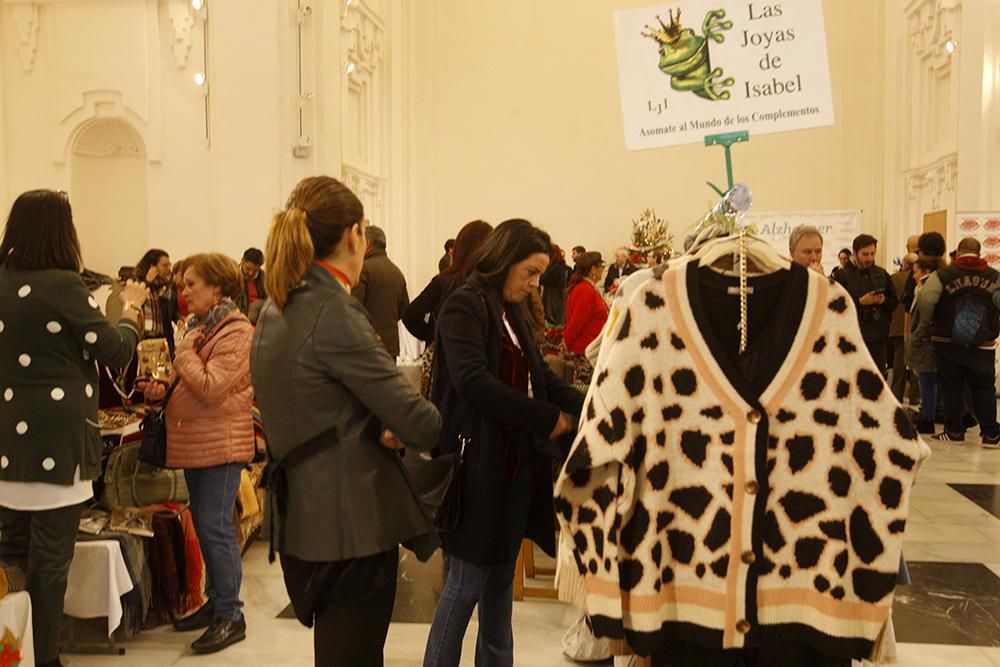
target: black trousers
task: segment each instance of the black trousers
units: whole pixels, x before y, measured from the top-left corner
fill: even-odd
[[[903,336],[890,337],[889,343],[892,375],[891,390],[897,400],[901,402],[908,397],[911,404],[919,403],[919,383],[916,373],[907,368],[905,362],[905,345]]]
[[[886,376],[888,368],[888,341],[869,341],[865,341],[866,346],[869,351],[872,358],[883,376]]]
[[[15,565],[24,570],[27,577],[29,594],[31,599],[35,658],[39,665],[59,658],[59,635],[69,568],[73,558],[76,539],[83,504],[43,511],[20,511],[0,507],[0,562],[6,565]]]
[[[281,560],[286,586],[298,619],[308,626],[314,625],[314,659],[316,667],[382,667],[384,647],[395,601],[399,554],[397,547],[389,551],[367,557],[334,562],[309,562],[282,554]]]
[[[995,350],[962,347],[951,343],[934,343],[938,361],[938,369],[945,412],[945,432],[957,436],[964,435],[963,417],[965,413],[964,386],[968,386],[971,391],[973,413],[978,421],[982,435],[992,436],[998,433],[995,375]]]

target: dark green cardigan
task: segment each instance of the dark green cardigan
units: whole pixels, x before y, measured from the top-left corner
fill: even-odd
[[[129,364],[141,334],[133,322],[122,319],[115,327],[106,320],[78,273],[60,270],[14,271],[0,265],[0,480],[71,485],[78,465],[82,481],[98,477],[102,452],[98,415],[98,361],[116,370]]]

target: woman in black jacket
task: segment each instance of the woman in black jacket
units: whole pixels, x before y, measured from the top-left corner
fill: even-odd
[[[546,322],[557,325],[564,325],[566,321],[566,304],[568,280],[572,270],[566,265],[564,253],[558,245],[552,244],[551,263],[539,280],[542,287],[542,300]]]
[[[178,292],[171,269],[171,259],[166,251],[154,248],[147,251],[139,261],[135,269],[136,280],[145,283],[151,294],[143,306],[144,324],[142,339],[165,338],[172,359],[175,353],[175,338],[173,325],[181,320],[178,298]]]
[[[584,397],[557,377],[543,362],[524,316],[524,303],[548,265],[551,248],[548,235],[524,220],[509,220],[499,225],[482,247],[476,272],[444,303],[438,322],[433,398],[445,422],[438,446],[443,454],[463,450],[460,521],[456,528],[441,538],[451,561],[450,572],[433,620],[424,659],[425,667],[458,667],[462,642],[473,609],[479,604],[479,624],[476,665],[513,665],[513,641],[511,625],[514,569],[522,538],[527,537],[554,556],[556,531],[552,498],[552,442],[574,431]]]
[[[477,252],[493,229],[492,225],[482,220],[476,220],[466,224],[460,231],[454,242],[452,259],[448,267],[432,279],[420,294],[407,307],[402,316],[402,321],[409,332],[419,339],[427,343],[433,343],[435,338],[435,323],[441,308],[449,295],[456,289],[462,285],[474,269],[478,256]]]

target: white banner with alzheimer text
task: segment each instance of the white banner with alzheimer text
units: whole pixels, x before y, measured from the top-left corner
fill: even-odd
[[[789,238],[793,229],[800,225],[815,226],[820,232],[824,240],[822,267],[826,275],[839,265],[837,257],[840,250],[844,248],[850,249],[854,238],[862,232],[862,212],[858,210],[828,210],[822,211],[765,212],[748,213],[743,220],[754,227],[756,236],[766,241],[783,256],[789,256]]]

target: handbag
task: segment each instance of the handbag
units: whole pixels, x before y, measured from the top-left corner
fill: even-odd
[[[138,457],[142,463],[161,468],[166,468],[167,442],[167,432],[165,420],[167,403],[177,384],[176,380],[168,389],[159,408],[150,410],[144,417],[139,426],[142,436]]]
[[[166,380],[171,373],[172,365],[167,339],[162,337],[141,340],[138,344],[137,349],[138,362],[137,377],[155,380]]]
[[[183,471],[164,469],[142,462],[139,458],[140,442],[131,442],[120,445],[113,449],[109,457],[105,473],[105,486],[101,498],[101,505],[106,509],[112,509],[116,507],[141,507],[147,505],[168,502],[176,502],[187,503],[189,496]]]
[[[425,349],[418,358],[419,363],[420,383],[419,391],[421,396],[430,399],[433,380],[433,376],[434,358],[436,346],[436,341],[427,345]]]
[[[459,436],[460,448],[458,452],[440,455],[430,459],[421,459],[421,463],[412,470],[414,485],[421,500],[428,512],[435,528],[440,533],[450,532],[457,528],[461,515],[461,487],[462,465],[465,449],[470,439],[464,436]]]

